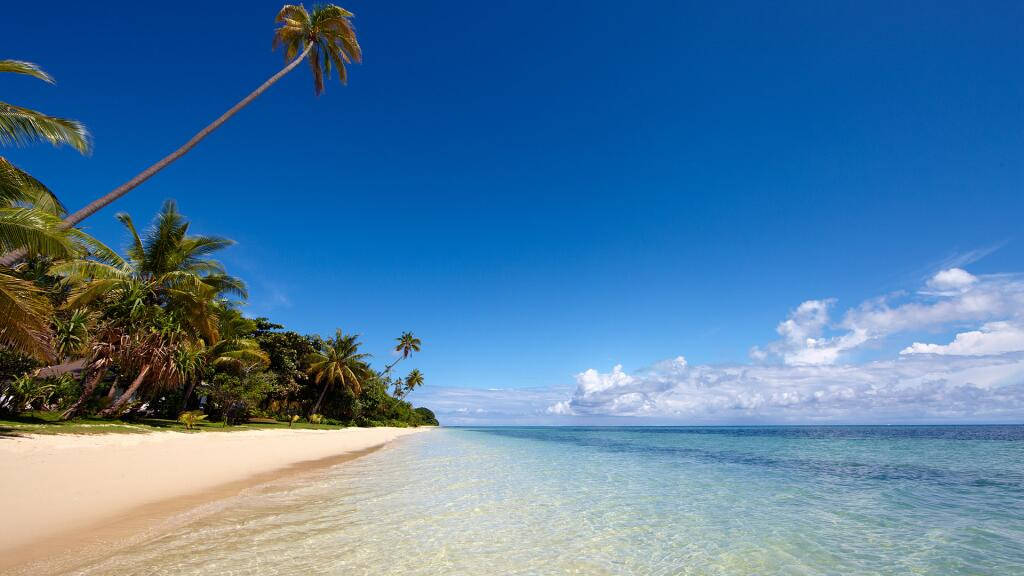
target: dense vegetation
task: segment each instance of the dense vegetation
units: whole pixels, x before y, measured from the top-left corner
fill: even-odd
[[[187,151],[305,59],[313,65],[314,89],[319,94],[333,71],[344,82],[345,64],[362,58],[347,11],[329,4],[308,12],[301,6],[285,6],[278,16],[274,45],[284,47],[287,66],[175,152],[124,185],[68,217],[59,199],[41,182],[0,156],[0,357],[0,415],[44,411],[67,420],[85,415],[113,419],[171,419],[190,429],[212,422],[235,424],[257,418],[277,420],[288,424],[417,425],[438,423],[429,409],[413,407],[403,398],[424,382],[418,369],[401,378],[393,373],[397,363],[420,351],[420,340],[407,331],[397,338],[397,359],[379,371],[373,369],[357,335],[339,331],[328,337],[298,334],[265,318],[247,318],[239,309],[248,295],[244,281],[231,275],[214,256],[233,242],[220,236],[194,235],[174,202],[169,200],[147,229],[140,231],[129,214],[117,214],[129,243],[122,254],[74,227],[79,221],[136,187]],[[91,146],[88,132],[80,123],[0,101],[0,147],[45,142],[87,153]],[[52,79],[36,65],[14,60],[0,61],[0,73],[24,75],[52,83]]]

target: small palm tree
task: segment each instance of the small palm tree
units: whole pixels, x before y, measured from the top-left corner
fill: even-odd
[[[193,411],[186,411],[179,414],[178,421],[184,425],[186,430],[190,431],[195,429],[196,425],[207,418],[207,415],[197,409]]]
[[[419,352],[421,348],[421,340],[413,335],[413,332],[403,332],[396,340],[398,342],[394,350],[401,355],[393,362],[385,368],[384,375],[389,374],[392,368],[400,361],[409,357],[414,352]]]
[[[405,380],[405,384],[402,395],[403,399],[408,394],[418,387],[422,385],[424,380],[423,375],[418,369],[413,369],[407,376]]]
[[[181,146],[128,181],[64,219],[63,227],[70,228],[132,190],[187,153],[200,142],[305,60],[309,61],[313,72],[314,90],[317,95],[323,93],[325,80],[335,71],[342,84],[347,80],[346,64],[361,61],[361,50],[351,23],[352,13],[333,4],[314,6],[313,12],[308,12],[303,5],[285,5],[277,15],[276,21],[278,25],[273,41],[273,47],[284,46],[286,66]],[[25,251],[8,251],[0,260],[0,264],[9,266],[23,256]]]
[[[363,381],[370,376],[370,369],[366,362],[370,354],[358,353],[360,343],[356,334],[346,335],[339,328],[335,337],[324,342],[320,350],[312,354],[307,360],[309,367],[307,372],[315,384],[323,386],[321,392],[310,413],[317,413],[330,386],[348,387],[356,396],[361,393]]]

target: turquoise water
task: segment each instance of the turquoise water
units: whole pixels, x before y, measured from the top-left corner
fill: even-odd
[[[275,487],[256,491],[206,509],[205,515],[70,571],[75,574],[412,574],[635,574],[808,575],[831,574],[1024,574],[1024,426],[984,427],[547,428],[444,429],[410,437],[372,455]]]

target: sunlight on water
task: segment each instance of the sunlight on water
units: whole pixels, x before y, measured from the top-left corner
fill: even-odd
[[[298,574],[468,574],[761,574],[1024,574],[1024,427],[872,428],[540,429],[444,429],[408,438],[385,450],[302,479],[300,485],[231,499],[213,513],[70,573],[87,575]]]

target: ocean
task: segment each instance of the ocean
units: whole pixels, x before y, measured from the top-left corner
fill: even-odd
[[[67,573],[89,575],[290,574],[372,575],[623,574],[650,575],[853,575],[861,574],[1024,575],[1024,426],[802,426],[794,427],[520,428],[446,428],[406,438],[365,457],[210,505],[168,530],[99,556]]]

